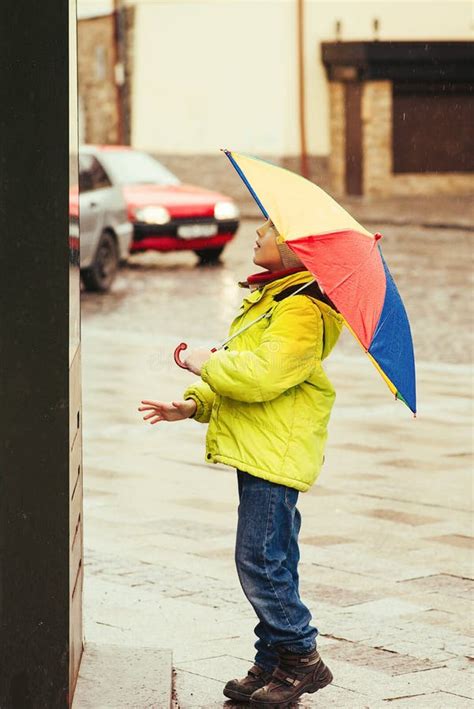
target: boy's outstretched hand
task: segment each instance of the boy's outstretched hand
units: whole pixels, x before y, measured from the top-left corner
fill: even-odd
[[[137,411],[149,411],[149,413],[142,418],[146,421],[150,418],[150,425],[163,420],[168,421],[175,421],[188,418],[193,415],[197,407],[194,399],[186,399],[188,400],[174,401],[170,403],[157,401],[142,400],[141,402],[144,406],[139,407]]]

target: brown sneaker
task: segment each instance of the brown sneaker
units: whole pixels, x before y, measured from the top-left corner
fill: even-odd
[[[250,700],[250,706],[255,709],[269,708],[274,709],[285,707],[296,700],[304,693],[313,693],[329,684],[333,678],[331,671],[324,663],[316,649],[310,653],[299,655],[281,651],[278,652],[280,659],[278,666],[274,671],[268,684],[253,693]]]
[[[226,697],[240,701],[248,701],[253,693],[264,686],[271,680],[272,673],[264,670],[259,665],[253,665],[248,672],[246,677],[240,680],[236,679],[230,680],[225,686],[223,692]]]

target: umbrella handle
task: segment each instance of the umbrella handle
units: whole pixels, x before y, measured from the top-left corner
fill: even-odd
[[[188,346],[185,342],[181,342],[176,348],[174,352],[174,359],[176,364],[180,367],[187,370],[187,366],[181,361],[180,356],[181,351],[185,350]]]
[[[177,347],[174,352],[174,359],[176,364],[180,367],[184,369],[188,369],[188,367],[181,361],[180,357],[180,353],[185,350],[186,350],[188,346],[187,343],[181,342]],[[216,352],[217,348],[215,347],[210,350],[212,352]]]

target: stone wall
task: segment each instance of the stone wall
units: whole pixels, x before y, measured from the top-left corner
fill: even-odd
[[[470,174],[452,173],[407,173],[402,175],[396,175],[392,176],[391,185],[391,194],[398,195],[425,195],[436,194],[469,195],[474,193],[474,175]]]
[[[125,83],[123,91],[124,111],[124,141],[127,145],[131,143],[131,128],[133,76],[135,53],[135,16],[136,10],[135,6],[129,6],[124,9],[124,43],[125,65]]]
[[[390,194],[391,190],[392,168],[392,98],[391,81],[386,80],[382,81],[366,81],[363,85],[361,113],[362,125],[362,147],[364,159],[363,170],[363,194],[375,196],[382,196]]]
[[[83,109],[84,129],[84,137],[86,142],[104,144],[118,142],[118,132],[117,94],[114,77],[114,27],[112,14],[94,18],[79,20],[78,25],[78,67],[79,93]]]
[[[336,194],[343,194],[345,190],[345,156],[346,152],[345,145],[345,85],[341,82],[329,82],[329,89],[330,113],[330,134],[331,150],[329,160],[329,167],[330,185]]]

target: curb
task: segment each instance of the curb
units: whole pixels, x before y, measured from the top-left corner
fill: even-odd
[[[172,705],[172,651],[168,649],[89,642],[85,644],[72,705],[72,709],[96,709],[103,707],[125,708],[154,706],[163,709],[170,709]]]

